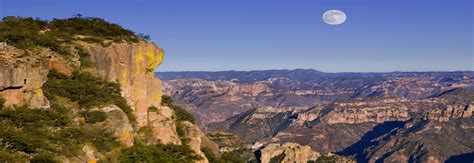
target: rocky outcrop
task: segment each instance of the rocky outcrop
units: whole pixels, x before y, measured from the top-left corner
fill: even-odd
[[[143,126],[147,124],[147,109],[151,106],[160,107],[162,91],[162,85],[160,80],[154,77],[153,72],[162,62],[164,54],[163,50],[154,44],[142,41],[142,42],[130,44],[128,43],[115,43],[107,47],[95,44],[80,43],[92,57],[92,61],[96,63],[97,67],[94,72],[99,76],[109,81],[118,83],[120,84],[123,96],[134,109],[137,118],[138,126]]]
[[[272,158],[281,157],[282,155],[282,158],[278,159],[282,161],[280,162],[286,162],[305,163],[311,160],[317,160],[321,155],[320,153],[310,150],[312,149],[308,146],[303,146],[293,143],[286,143],[282,145],[278,144],[270,144],[260,150],[261,158],[260,156],[260,161],[263,163],[269,163]]]
[[[191,150],[192,150],[202,157],[204,158],[196,162],[204,163],[208,163],[209,162],[202,151],[200,150],[203,148],[202,143],[206,140],[203,140],[203,137],[205,137],[201,130],[195,125],[187,121],[183,121],[185,122],[180,122],[183,127],[184,132],[183,135],[182,139],[185,139],[187,146],[188,144]]]
[[[133,146],[134,142],[134,137],[133,128],[131,124],[128,119],[127,115],[118,107],[114,105],[110,105],[102,108],[100,110],[104,111],[107,115],[107,120],[104,124],[114,133],[114,137],[118,138],[118,139],[124,146],[129,147]]]
[[[340,163],[355,163],[355,161],[342,157],[331,154],[323,155],[318,152],[313,151],[310,146],[304,146],[294,143],[285,143],[281,145],[279,144],[269,144],[263,148],[259,150],[260,156],[259,160],[263,163],[275,162],[290,163],[296,163],[319,162],[324,162],[326,161]]]
[[[48,51],[40,52],[29,52],[28,54],[23,51],[7,45],[2,45],[0,48],[0,97],[6,100],[5,106],[11,106],[15,105],[20,106],[27,104],[35,108],[48,108],[50,104],[43,94],[41,87],[46,82],[47,78],[49,64],[50,62],[43,62],[48,55],[52,55],[52,52]]]
[[[107,47],[95,44],[91,44],[82,42],[77,42],[92,56],[92,61],[96,63],[96,68],[91,71],[106,80],[120,84],[122,95],[131,106],[134,111],[135,116],[137,120],[137,127],[151,126],[156,137],[157,141],[151,142],[160,142],[166,144],[170,143],[175,144],[182,144],[176,132],[176,123],[172,117],[174,113],[169,107],[161,106],[162,86],[162,82],[153,75],[154,69],[158,67],[162,62],[164,55],[164,50],[152,43],[142,41],[134,44],[126,43],[114,43]],[[148,108],[152,106],[159,108],[156,112],[149,112]]]

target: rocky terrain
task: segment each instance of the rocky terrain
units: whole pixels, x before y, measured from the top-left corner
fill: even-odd
[[[3,129],[0,133],[0,162],[94,162],[98,161],[115,162],[126,162],[131,159],[138,160],[151,159],[145,153],[137,154],[137,150],[150,150],[159,160],[168,162],[174,159],[182,159],[186,162],[209,162],[201,149],[206,148],[214,149],[215,154],[219,154],[216,144],[209,140],[201,130],[192,120],[184,119],[176,111],[176,106],[169,102],[162,101],[162,81],[154,76],[153,72],[163,61],[164,51],[152,42],[139,38],[131,32],[97,18],[82,18],[56,19],[50,22],[29,18],[6,17],[0,23],[1,34],[0,53],[0,118]],[[171,151],[182,152],[175,157]],[[70,26],[67,28],[60,28],[56,26]],[[104,28],[111,35],[105,35]]]
[[[316,151],[324,153],[332,152],[351,157],[360,162],[377,162],[382,161],[393,162],[402,161],[441,162],[458,158],[472,160],[474,129],[469,127],[472,120],[474,100],[474,72],[412,72],[374,73],[324,73],[312,70],[272,70],[243,72],[232,71],[226,72],[159,72],[155,74],[161,78],[165,79],[164,94],[170,95],[196,116],[200,125],[205,127],[208,131],[225,131],[233,133],[252,143],[264,145],[275,143],[293,142],[309,146]],[[440,148],[440,142],[449,142],[448,148]]]

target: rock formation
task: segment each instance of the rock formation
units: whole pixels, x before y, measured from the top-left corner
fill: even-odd
[[[294,143],[284,143],[283,145],[277,144],[269,144],[263,148],[259,150],[260,156],[259,160],[263,163],[275,162],[290,163],[299,163],[316,162],[320,162],[328,156],[324,156],[319,153],[314,151],[308,146],[304,146]],[[347,163],[356,162],[349,159],[341,157],[336,156],[329,154],[330,160],[338,163]]]
[[[154,69],[160,65],[163,59],[164,51],[153,43],[142,41],[135,43],[114,43],[106,47],[100,45],[78,41],[73,44],[83,48],[91,57],[96,66],[82,69],[96,75],[107,81],[118,83],[121,88],[121,93],[131,107],[138,123],[134,127],[125,114],[121,109],[114,105],[94,109],[104,111],[109,117],[105,123],[124,146],[129,147],[134,146],[134,138],[137,134],[138,129],[145,127],[151,127],[153,132],[149,142],[168,144],[182,144],[176,130],[176,123],[173,110],[165,106],[161,106],[162,84],[160,80],[154,77]],[[4,44],[0,49],[0,97],[4,99],[6,107],[27,105],[33,108],[41,108],[46,109],[50,107],[50,101],[43,95],[42,86],[47,80],[48,72],[53,69],[64,74],[69,75],[81,65],[78,54],[74,53],[67,59],[59,54],[45,48],[26,51]],[[205,136],[195,124],[187,124],[191,134],[186,136],[192,141],[192,145],[199,144],[198,146],[192,146],[194,151],[207,160],[200,150],[200,143],[212,146],[212,142]],[[95,160],[94,150],[89,147],[83,147],[88,155],[77,159]],[[158,110],[152,112],[148,110],[152,105]]]

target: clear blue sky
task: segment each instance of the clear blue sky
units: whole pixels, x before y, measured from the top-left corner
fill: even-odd
[[[101,17],[135,31],[151,35],[153,41],[165,50],[165,61],[158,71],[195,70],[245,70],[311,68],[328,72],[361,72],[399,71],[474,70],[473,47],[473,0],[467,0],[152,0],[126,0],[0,0],[0,16],[9,16],[38,17],[45,19],[69,17],[79,12],[85,16]],[[349,16],[346,23],[339,26],[324,25],[320,16],[328,9],[341,9]]]

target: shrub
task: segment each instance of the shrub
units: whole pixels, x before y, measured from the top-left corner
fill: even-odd
[[[41,152],[53,153],[68,156],[76,156],[84,144],[89,143],[93,145],[100,151],[109,151],[118,146],[118,144],[112,134],[105,129],[86,125],[73,125],[71,117],[71,113],[65,109],[58,107],[54,102],[51,109],[31,109],[27,107],[13,108],[4,109],[0,111],[0,126],[2,126],[2,130],[0,130],[0,148],[4,150],[15,151],[33,155],[37,155],[39,160],[45,153],[41,154]],[[3,155],[8,156],[4,152]]]
[[[174,105],[174,102],[170,96],[162,96],[162,99],[161,104],[165,106],[167,106],[174,110],[176,116],[176,120],[179,122],[180,121],[188,121],[194,124],[195,122],[195,120],[192,114],[186,111],[186,110],[181,108],[181,107]]]
[[[53,163],[57,162],[59,163],[60,161],[56,159],[52,153],[48,152],[45,152],[43,151],[39,153],[33,157],[30,161],[32,163]]]
[[[174,101],[173,101],[172,97],[168,96],[162,96],[162,98],[161,105],[165,106],[169,106],[173,104]]]
[[[2,109],[3,108],[5,103],[5,99],[1,97],[0,98],[0,109]]]
[[[178,106],[174,106],[174,105],[171,107],[174,111],[178,122],[181,121],[188,121],[194,124],[195,122],[193,115],[188,112],[180,107]]]
[[[45,95],[48,99],[52,99],[56,96],[66,97],[73,101],[78,102],[81,108],[88,109],[94,107],[102,107],[109,104],[114,104],[122,109],[127,116],[129,120],[133,124],[137,123],[135,117],[131,108],[127,103],[125,99],[121,95],[120,87],[117,83],[108,82],[96,77],[89,73],[83,72],[74,72],[70,77],[62,74],[52,69],[48,75],[48,81],[43,85],[43,89],[45,93]]]
[[[60,54],[67,56],[71,54],[71,48],[72,40],[74,40],[74,36],[80,35],[85,36],[83,41],[95,43],[102,43],[106,40],[110,40],[114,42],[137,42],[141,39],[131,31],[124,28],[116,24],[108,22],[100,18],[88,17],[78,17],[63,19],[55,19],[49,21],[38,19],[7,16],[0,23],[0,42],[4,42],[17,48],[26,50],[38,47],[48,48]],[[144,37],[143,39],[150,38],[148,37]]]
[[[107,118],[107,114],[105,112],[98,110],[94,110],[92,111],[82,111],[81,114],[85,119],[86,121],[86,123],[92,123],[102,122],[106,120]]]
[[[285,153],[282,153],[278,155],[274,157],[273,156],[270,160],[270,163],[278,163],[282,162],[285,157]]]
[[[83,68],[88,68],[95,67],[96,65],[92,60],[91,55],[88,53],[87,52],[83,47],[77,46],[76,47],[77,53],[78,53],[82,69]]]
[[[150,106],[147,111],[150,112],[158,112],[158,108],[154,106]]]
[[[197,160],[203,159],[199,155],[195,154],[189,147],[181,145],[174,145],[170,144],[166,145],[156,145],[148,146],[137,144],[135,146],[125,149],[121,151],[117,161],[126,163],[131,162],[153,162],[172,163],[176,162],[185,163],[191,163]]]
[[[221,157],[219,157],[215,155],[214,154],[210,148],[204,147],[206,148],[201,149],[205,155],[211,163],[243,163],[247,162],[245,160],[241,158],[241,155],[237,152],[227,152],[223,153]]]

